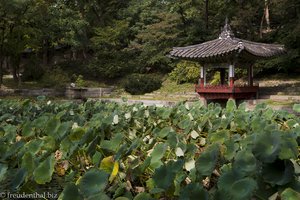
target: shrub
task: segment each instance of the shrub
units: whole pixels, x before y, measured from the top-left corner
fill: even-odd
[[[87,86],[85,80],[84,80],[82,75],[81,75],[76,76],[75,74],[76,80],[75,78],[75,83],[76,87],[83,87]]]
[[[189,61],[182,61],[178,63],[175,68],[169,75],[171,80],[175,81],[178,83],[176,84],[189,83],[196,83],[199,78],[200,74],[200,65],[197,63]]]
[[[220,84],[221,80],[220,76],[220,72],[218,71],[217,70],[214,74],[210,83],[210,85],[216,85]]]
[[[156,76],[152,75],[140,74],[132,74],[127,77],[127,78],[124,85],[125,91],[130,92],[128,93],[133,94],[135,95],[148,93],[158,89],[161,87],[162,83],[161,79]]]
[[[44,87],[51,87],[60,88],[64,87],[71,82],[71,81],[68,74],[59,68],[55,68],[55,69],[47,71],[42,78],[41,83],[43,86]]]
[[[132,60],[133,59],[129,53],[123,52],[122,52],[101,51],[101,53],[99,52],[94,59],[93,58],[87,66],[87,70],[96,78],[101,78],[105,80],[113,79],[114,78],[118,78],[130,73],[134,67],[133,67],[131,59]]]
[[[34,58],[30,58],[30,59],[24,66],[24,70],[22,74],[22,81],[33,81],[40,80],[42,77],[44,73],[44,69],[39,65],[40,61],[39,59]]]

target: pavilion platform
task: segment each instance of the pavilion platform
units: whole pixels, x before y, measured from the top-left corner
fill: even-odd
[[[200,97],[204,98],[208,100],[221,99],[256,99],[258,95],[259,87],[260,86],[232,86],[234,87],[223,85],[195,85],[195,90],[200,96]]]
[[[257,60],[272,58],[286,53],[285,46],[278,44],[272,44],[260,43],[237,38],[235,37],[227,20],[226,20],[224,28],[217,39],[194,45],[182,47],[173,47],[173,50],[168,54],[173,58],[187,60],[197,62],[200,64],[200,78],[198,83],[195,87],[195,91],[200,95],[200,100],[229,99],[253,99],[257,98],[259,90],[259,86],[253,84],[253,66]],[[247,70],[248,82],[246,85],[239,85],[234,82],[236,78],[235,74],[238,67],[243,70]],[[212,76],[206,74],[214,70],[215,71],[219,71],[220,75],[220,82],[216,85],[210,85],[210,83],[206,80]]]

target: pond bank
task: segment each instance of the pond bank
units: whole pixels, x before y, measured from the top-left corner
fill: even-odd
[[[268,99],[257,99],[255,100],[246,100],[237,102],[238,105],[243,102],[247,103],[246,104],[246,108],[250,110],[254,109],[256,105],[263,103],[267,104],[267,106],[275,110],[285,110],[289,112],[289,113],[293,113],[298,115],[298,113],[295,113],[292,108],[294,104],[298,103],[300,102],[289,102],[271,101]],[[138,100],[128,99],[124,100],[121,98],[105,98],[101,99],[95,99],[95,101],[99,100],[105,102],[113,102],[120,103],[125,104],[123,103],[131,104],[142,103],[145,105],[149,106],[153,106],[154,105],[159,107],[166,106],[175,106],[179,101],[158,100]],[[188,104],[192,104],[198,100],[188,100],[184,102],[187,102]],[[225,102],[221,104],[223,108],[224,107],[226,106],[226,102]]]
[[[65,88],[55,89],[51,88],[31,89],[1,89],[0,92],[0,97],[18,96],[25,97],[35,97],[39,96],[56,97],[60,97],[70,99],[79,99],[98,98],[105,97],[110,95],[114,89],[113,87],[102,88],[98,88],[76,87],[67,87]]]

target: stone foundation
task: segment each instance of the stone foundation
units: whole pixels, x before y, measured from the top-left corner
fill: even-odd
[[[80,88],[75,88],[67,87],[65,92],[65,96],[68,98],[73,99],[92,98],[98,98],[102,97],[109,96],[109,95],[113,90],[113,88],[84,88],[86,87]]]
[[[106,97],[110,95],[114,88],[113,87],[107,88],[74,88],[68,87],[64,89],[50,89],[46,88],[38,89],[1,89],[0,92],[0,96],[16,96],[33,97],[40,96],[59,97],[65,97],[69,99],[76,99],[93,98],[97,98]]]

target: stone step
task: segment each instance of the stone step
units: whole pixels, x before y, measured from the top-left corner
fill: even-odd
[[[139,96],[140,99],[154,99],[156,97],[154,96],[150,96],[142,95],[144,96]]]
[[[260,91],[300,91],[300,87],[287,87],[280,86],[276,87],[260,87]]]
[[[146,93],[142,96],[157,96],[157,94],[153,93]]]
[[[272,100],[287,101],[292,101],[290,100],[296,101],[300,101],[300,96],[296,95],[298,96],[294,95],[296,96],[288,95],[270,95],[270,99]]]

